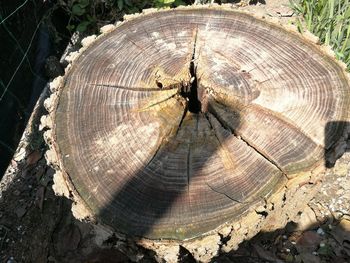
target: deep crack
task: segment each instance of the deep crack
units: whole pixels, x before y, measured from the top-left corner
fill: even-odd
[[[177,129],[176,133],[177,135],[179,131],[186,116],[188,111],[188,103],[186,103],[182,117],[180,121]]]
[[[235,202],[243,204],[246,202],[243,202],[231,197],[231,196],[224,192],[219,191],[214,188],[207,182],[206,181],[206,185],[213,191],[219,194],[221,194],[225,196],[229,199]]]
[[[189,194],[190,178],[190,167],[191,151],[191,146],[192,145],[188,144],[187,162],[187,184],[188,192]]]
[[[207,114],[204,114],[204,115],[208,122],[211,128],[214,132],[214,135],[219,143],[220,146],[223,146],[221,142],[221,141],[217,135],[215,130],[212,125],[212,123],[211,123]],[[210,189],[217,193],[223,194],[224,195],[230,199],[237,202],[242,203],[242,202],[235,199],[234,199],[224,192],[221,192],[215,189],[206,182],[206,183]],[[224,182],[223,182],[224,184],[226,183]]]
[[[287,175],[279,165],[265,154],[250,143],[244,138],[243,138],[241,134],[238,134],[236,130],[230,128],[215,111],[210,109],[210,107],[209,106],[209,111],[218,121],[223,128],[227,130],[237,138],[243,142],[251,148],[262,157],[270,163],[274,165],[283,175],[287,177]]]
[[[175,97],[177,95],[175,94],[172,95],[160,101],[154,103],[145,107],[140,109],[140,111],[145,110],[146,110],[153,107],[165,102],[166,102],[171,99]]]
[[[142,87],[135,88],[131,88],[117,85],[103,84],[93,83],[89,83],[89,85],[99,87],[103,87],[119,89],[123,90],[134,91],[158,91],[167,90],[176,89],[178,88],[177,85],[172,85],[168,87],[165,87],[161,89],[159,87],[157,88],[140,88]]]
[[[185,83],[181,88],[180,94],[188,101],[188,110],[192,113],[197,113],[201,112],[201,102],[198,96],[198,86],[197,69],[194,61],[195,61],[196,50],[197,42],[197,36],[198,32],[196,32],[194,42],[192,56],[191,61],[189,66],[189,70],[191,78],[189,83]]]

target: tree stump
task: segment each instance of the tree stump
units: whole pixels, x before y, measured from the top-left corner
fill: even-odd
[[[343,66],[310,40],[292,31],[250,15],[220,7],[192,7],[172,10],[155,11],[136,16],[117,26],[104,27],[104,33],[81,50],[64,77],[56,79],[52,85],[53,96],[46,102],[50,115],[42,119],[50,127],[45,136],[50,146],[47,158],[58,171],[54,182],[64,182],[71,193],[64,191],[87,210],[90,217],[128,238],[155,250],[163,257],[172,249],[177,253],[179,244],[193,253],[198,260],[207,261],[220,250],[230,250],[262,229],[269,230],[282,226],[294,217],[315,192],[325,166],[325,155],[343,138],[349,117],[349,82]]]

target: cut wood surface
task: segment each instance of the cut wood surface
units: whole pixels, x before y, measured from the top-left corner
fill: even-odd
[[[54,110],[54,145],[61,161],[61,169],[87,207],[98,220],[127,235],[152,239],[172,239],[181,240],[202,236],[227,222],[235,220],[275,193],[290,179],[324,165],[325,152],[342,136],[349,113],[349,83],[340,65],[317,46],[294,33],[244,13],[214,8],[192,8],[156,12],[137,17],[120,25],[113,31],[97,39],[76,59],[65,77],[64,85]]]

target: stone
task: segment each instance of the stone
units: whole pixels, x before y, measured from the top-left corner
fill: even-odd
[[[308,252],[312,253],[311,252],[315,251],[318,247],[322,239],[322,238],[320,235],[313,231],[305,231],[297,241],[296,246],[296,247],[299,253]]]

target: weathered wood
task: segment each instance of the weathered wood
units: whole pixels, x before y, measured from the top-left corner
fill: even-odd
[[[324,165],[324,154],[343,134],[349,115],[349,83],[341,67],[315,45],[294,33],[243,13],[211,8],[193,8],[157,12],[135,18],[120,25],[117,29],[93,42],[77,59],[67,74],[59,98],[53,108],[53,145],[58,154],[60,168],[92,214],[100,221],[129,236],[145,237],[151,239],[171,239],[182,240],[203,236],[227,222],[237,220],[259,205],[285,185],[289,179]]]

